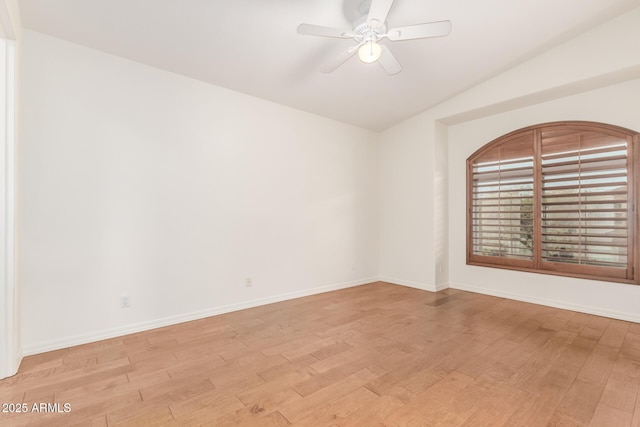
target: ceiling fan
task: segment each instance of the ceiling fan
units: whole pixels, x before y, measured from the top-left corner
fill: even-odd
[[[321,66],[320,71],[324,73],[329,73],[333,71],[357,53],[360,60],[365,63],[371,63],[378,62],[385,71],[390,75],[398,74],[403,68],[386,46],[377,43],[385,37],[391,41],[397,41],[446,36],[451,32],[451,22],[447,20],[400,27],[388,29],[386,19],[394,0],[365,0],[359,9],[363,15],[353,23],[353,30],[346,30],[303,23],[298,26],[297,34],[347,39],[351,38],[357,43],[333,59]]]

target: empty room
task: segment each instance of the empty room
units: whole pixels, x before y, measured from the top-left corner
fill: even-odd
[[[640,0],[303,0],[0,0],[0,274],[0,426],[640,426],[640,21]]]

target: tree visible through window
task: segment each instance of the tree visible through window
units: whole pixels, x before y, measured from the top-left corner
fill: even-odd
[[[637,132],[605,124],[586,122],[564,122],[540,125],[513,132],[495,140],[481,148],[467,160],[468,189],[467,242],[467,262],[471,264],[633,283],[638,283],[635,273],[638,269],[638,245],[635,233],[639,226],[634,202],[638,197],[638,159],[633,155],[638,142]]]

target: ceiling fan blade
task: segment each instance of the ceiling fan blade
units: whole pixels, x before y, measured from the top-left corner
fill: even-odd
[[[356,45],[351,47],[342,53],[331,60],[327,62],[320,67],[319,71],[323,73],[330,73],[336,69],[350,58],[357,52],[360,45]]]
[[[382,67],[389,75],[393,75],[399,73],[402,69],[401,65],[396,59],[388,48],[384,45],[382,45],[382,53],[378,61]]]
[[[367,20],[374,28],[378,27],[384,24],[386,20],[394,0],[372,0]]]
[[[387,32],[387,36],[391,41],[396,41],[444,36],[449,34],[451,30],[451,22],[447,20],[445,21],[440,21],[395,28],[391,29]]]
[[[297,28],[297,33],[303,35],[320,36],[324,37],[345,38],[350,38],[354,35],[348,30],[340,29],[315,25],[311,24],[306,24],[302,23]]]

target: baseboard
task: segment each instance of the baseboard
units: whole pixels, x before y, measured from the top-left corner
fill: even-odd
[[[0,366],[0,380],[14,376],[17,373],[23,357],[21,350],[18,353],[13,355],[8,361]]]
[[[424,290],[431,292],[438,292],[443,290],[449,288],[449,284],[440,284],[438,285],[428,284],[411,281],[399,279],[384,276],[380,276],[379,280],[385,282],[398,285],[419,289]]]
[[[520,294],[480,287],[454,283],[449,283],[450,288],[460,290],[483,294],[526,302],[541,305],[584,313],[633,322],[640,323],[640,313],[622,312],[577,304]]]
[[[16,371],[17,371],[22,362],[23,358],[24,358],[24,354],[22,349],[21,348],[16,356],[15,361]]]
[[[436,292],[443,291],[441,290],[449,289],[450,287],[449,283],[442,283],[444,284],[439,284],[435,286],[436,290]]]
[[[358,286],[378,281],[378,276],[354,281],[318,287],[310,289],[276,295],[271,297],[256,299],[244,302],[211,308],[203,310],[138,323],[121,327],[113,328],[91,333],[72,336],[23,347],[22,354],[27,356],[93,342],[167,326],[250,308],[302,297]]]

